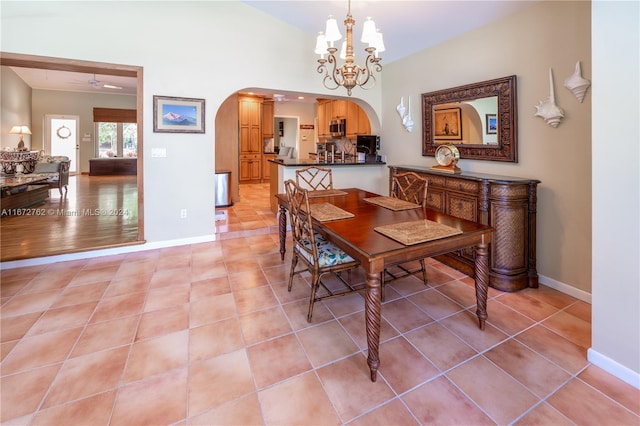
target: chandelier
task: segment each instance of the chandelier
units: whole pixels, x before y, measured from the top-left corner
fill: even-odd
[[[374,71],[381,72],[382,67],[377,53],[385,51],[382,35],[376,27],[374,22],[369,16],[364,24],[361,41],[369,46],[364,49],[367,55],[363,68],[354,62],[353,29],[355,22],[351,15],[350,6],[351,1],[349,0],[347,17],[344,22],[346,29],[346,39],[342,44],[340,57],[345,62],[339,67],[337,63],[336,55],[337,49],[333,43],[343,38],[338,28],[337,22],[331,15],[327,19],[325,32],[320,32],[317,38],[315,53],[320,55],[319,65],[317,69],[318,73],[324,74],[323,83],[326,88],[334,90],[341,86],[347,89],[347,94],[351,96],[353,87],[358,86],[369,90],[375,83]],[[329,55],[326,59],[324,54]]]

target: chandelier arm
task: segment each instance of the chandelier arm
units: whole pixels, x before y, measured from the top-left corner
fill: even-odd
[[[376,82],[376,79],[374,75],[374,71],[379,73],[382,69],[382,67],[379,62],[380,62],[380,58],[375,57],[374,51],[367,49],[369,53],[365,61],[365,67],[361,69],[361,78],[357,81],[357,85],[366,90],[374,86]],[[367,83],[371,81],[373,83],[369,86],[367,86]]]
[[[317,69],[317,72],[321,74],[324,73],[323,81],[323,85],[328,89],[332,90],[336,90],[340,86],[339,82],[335,80],[336,68],[336,61],[335,57],[333,53],[329,53],[328,59],[319,59],[318,62],[320,64]],[[329,63],[329,67],[327,67],[327,62]],[[330,85],[327,83],[329,82],[333,83]]]

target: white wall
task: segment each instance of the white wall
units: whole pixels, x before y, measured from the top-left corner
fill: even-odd
[[[537,211],[537,268],[542,280],[572,290],[587,299],[591,290],[591,133],[591,90],[581,104],[563,85],[564,79],[572,74],[577,61],[581,62],[584,77],[592,79],[590,44],[590,2],[540,2],[524,11],[490,25],[468,33],[389,65],[384,69],[381,147],[390,164],[430,166],[435,163],[433,157],[422,157],[421,94],[433,91],[516,74],[518,79],[518,163],[469,160],[461,160],[458,165],[466,171],[539,179]],[[556,101],[565,111],[565,118],[557,128],[551,127],[538,117],[534,117],[536,104],[549,96],[549,67],[554,68]],[[395,108],[402,96],[410,96],[415,125],[412,134],[403,129]]]
[[[327,94],[334,93],[324,88],[316,71],[315,35],[306,34],[238,1],[192,2],[183,1],[113,2],[39,2],[2,2],[1,51],[141,66],[144,70],[144,128],[144,204],[145,238],[150,242],[195,238],[214,238],[214,119],[217,109],[227,97],[238,90],[248,87],[277,88],[284,91]],[[152,95],[205,98],[206,134],[170,134],[153,132]],[[374,108],[380,108],[380,86],[360,94]],[[151,158],[152,148],[166,148],[167,158]],[[188,218],[180,219],[180,209],[188,209]]]
[[[640,7],[638,2],[619,2],[593,1],[593,115],[598,118],[592,125],[593,179],[593,294],[592,319],[592,347],[589,353],[589,360],[640,389],[640,127],[638,117],[640,117],[640,46],[639,37]]]

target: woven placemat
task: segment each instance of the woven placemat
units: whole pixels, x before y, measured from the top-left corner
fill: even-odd
[[[315,204],[310,204],[311,214],[312,217],[321,222],[349,218],[354,217],[354,214],[351,213],[339,208],[332,204],[328,203],[313,203]]]
[[[379,196],[377,197],[365,198],[364,201],[386,208],[396,211],[412,209],[421,207],[420,205],[403,200],[391,197],[385,196]]]
[[[374,228],[374,230],[399,242],[406,245],[410,245],[447,237],[463,233],[460,230],[435,222],[427,220],[420,220],[416,221],[406,222],[395,224],[382,226]]]
[[[309,198],[314,198],[330,196],[336,196],[347,195],[347,192],[339,190],[333,189],[330,189],[326,190],[318,190],[308,191],[308,194]]]

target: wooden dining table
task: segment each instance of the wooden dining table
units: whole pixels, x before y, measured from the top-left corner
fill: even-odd
[[[367,276],[365,300],[365,321],[368,350],[368,362],[372,381],[376,382],[378,369],[380,364],[379,349],[381,314],[381,273],[388,267],[409,261],[417,260],[471,247],[475,248],[475,287],[479,328],[483,330],[487,318],[488,264],[488,245],[491,241],[493,228],[487,225],[461,219],[432,210],[418,207],[402,210],[393,210],[364,200],[381,196],[358,188],[349,188],[315,194],[309,190],[309,203],[328,203],[354,215],[346,219],[322,221],[314,219],[314,228],[334,244],[359,261]],[[404,244],[378,231],[393,224],[413,223],[417,221],[428,221],[456,229],[460,233],[423,242]],[[286,249],[287,218],[288,200],[286,194],[275,194],[279,207],[279,230],[281,259],[284,260]]]

